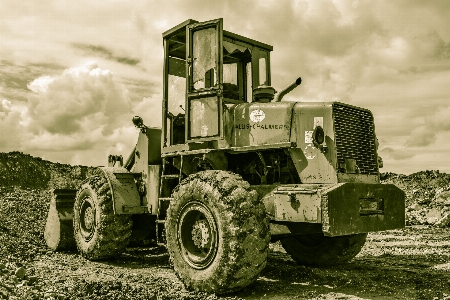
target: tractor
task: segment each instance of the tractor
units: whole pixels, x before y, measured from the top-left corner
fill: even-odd
[[[380,183],[381,158],[377,155],[378,141],[375,134],[374,117],[369,110],[338,102],[316,102],[282,101],[285,95],[302,83],[300,77],[278,93],[271,85],[270,53],[274,49],[270,45],[224,30],[222,18],[201,23],[190,19],[163,33],[164,60],[163,77],[162,128],[147,127],[138,115],[131,120],[139,132],[137,144],[125,161],[121,155],[109,155],[107,167],[98,167],[95,174],[84,181],[77,190],[56,190],[50,206],[44,238],[54,251],[76,247],[82,256],[90,260],[110,259],[120,255],[132,243],[157,243],[166,246],[175,272],[188,289],[225,294],[239,290],[255,281],[266,264],[270,243],[279,241],[289,255],[299,264],[313,266],[333,265],[351,260],[359,253],[369,232],[403,228],[405,223],[405,193],[394,185]]]

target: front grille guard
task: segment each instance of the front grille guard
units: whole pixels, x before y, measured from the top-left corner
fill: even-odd
[[[367,110],[340,103],[333,103],[333,114],[335,133],[335,137],[337,160],[337,168],[339,173],[346,173],[346,165],[348,169],[349,162],[356,164],[355,172],[362,174],[373,175],[378,175],[377,154],[373,116],[371,112]]]

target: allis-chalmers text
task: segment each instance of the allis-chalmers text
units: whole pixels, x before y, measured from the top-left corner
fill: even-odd
[[[256,124],[236,124],[235,127],[237,129],[247,129],[245,130],[254,129],[289,129],[289,125],[282,125],[264,124],[258,124],[254,123]]]

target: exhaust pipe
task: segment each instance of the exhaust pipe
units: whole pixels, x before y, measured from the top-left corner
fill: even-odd
[[[301,77],[299,77],[292,83],[287,87],[277,94],[272,102],[277,102],[281,101],[283,97],[294,89],[299,85],[300,85],[302,81]]]

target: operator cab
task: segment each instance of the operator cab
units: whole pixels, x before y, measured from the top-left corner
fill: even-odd
[[[272,46],[223,30],[223,19],[218,19],[200,23],[193,20],[188,20],[169,30],[163,34],[164,49],[163,132],[164,137],[163,151],[168,152],[184,150],[192,150],[196,147],[205,148],[216,147],[224,138],[224,110],[236,104],[253,101],[253,88],[261,86],[270,86],[270,53]],[[212,147],[214,140],[216,144]]]

